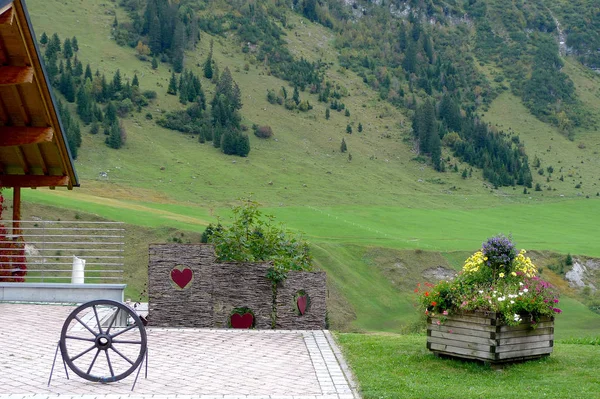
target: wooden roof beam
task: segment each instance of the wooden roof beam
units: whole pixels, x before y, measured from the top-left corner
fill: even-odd
[[[46,142],[52,142],[54,135],[54,129],[50,127],[22,127],[6,126],[4,127],[0,127],[0,147],[16,146],[41,143]]]
[[[70,180],[68,176],[52,176],[30,175],[0,175],[0,187],[31,187],[29,188],[42,187],[70,186]]]
[[[3,8],[0,8],[0,26],[10,26],[13,24],[14,18],[14,9],[11,3]]]
[[[27,83],[32,83],[34,74],[34,68],[29,66],[20,67],[14,66],[4,66],[0,68],[0,86],[12,86]]]

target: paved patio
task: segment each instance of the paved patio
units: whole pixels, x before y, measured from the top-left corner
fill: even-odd
[[[57,360],[51,385],[47,386],[49,374],[63,322],[74,308],[70,306],[18,304],[0,303],[0,398],[74,398],[93,399],[141,398],[258,399],[350,399],[359,398],[353,381],[336,344],[328,331],[275,331],[148,328],[148,379],[143,378],[143,370],[132,393],[131,388],[136,373],[116,383],[104,384],[88,382],[69,371],[71,379],[67,380],[60,356]]]

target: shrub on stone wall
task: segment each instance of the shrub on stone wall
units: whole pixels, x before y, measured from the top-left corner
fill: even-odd
[[[265,215],[258,208],[258,203],[249,199],[242,199],[241,205],[233,207],[233,221],[231,225],[227,226],[219,221],[221,228],[212,230],[208,238],[209,242],[214,244],[216,255],[220,261],[252,262],[271,261],[273,266],[267,277],[273,281],[280,281],[284,279],[288,271],[295,270],[311,270],[312,259],[310,255],[308,242],[303,239],[301,235],[288,231],[280,224],[276,224],[272,215]]]

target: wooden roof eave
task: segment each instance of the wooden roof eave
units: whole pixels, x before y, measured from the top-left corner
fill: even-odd
[[[12,6],[13,17],[16,21],[20,34],[23,39],[32,67],[35,72],[36,78],[33,83],[37,85],[42,98],[48,119],[55,128],[53,131],[53,136],[56,141],[57,150],[59,151],[63,170],[67,179],[55,179],[50,175],[51,179],[30,179],[24,175],[22,180],[28,180],[19,186],[23,187],[31,187],[31,182],[35,180],[35,183],[42,183],[47,180],[57,181],[70,189],[79,186],[79,181],[73,163],[73,159],[68,144],[65,131],[57,111],[56,101],[52,92],[52,88],[47,75],[41,54],[27,9],[23,0],[0,0],[0,11],[5,11]],[[18,184],[18,177],[12,182]],[[3,180],[0,176],[0,181]]]

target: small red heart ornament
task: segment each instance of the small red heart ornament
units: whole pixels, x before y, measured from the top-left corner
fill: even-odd
[[[184,289],[191,283],[193,276],[192,270],[188,267],[181,269],[176,268],[172,269],[170,276],[172,280],[179,288]]]
[[[248,329],[252,327],[253,321],[253,315],[250,313],[246,313],[242,315],[237,313],[235,313],[231,316],[230,320],[232,328],[244,329]]]
[[[306,295],[304,295],[297,298],[297,306],[299,311],[301,315],[305,315],[304,314],[306,310],[308,301],[308,296]]]

